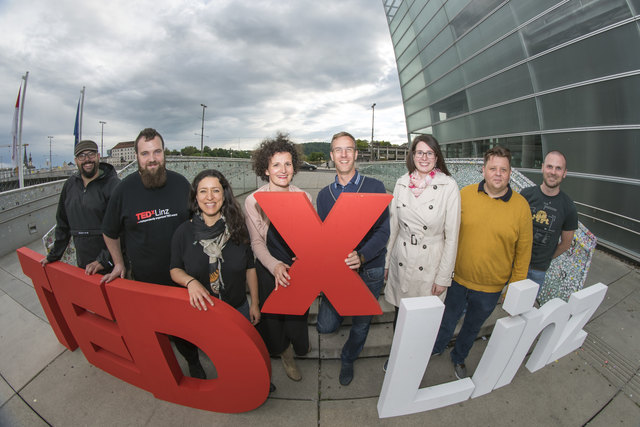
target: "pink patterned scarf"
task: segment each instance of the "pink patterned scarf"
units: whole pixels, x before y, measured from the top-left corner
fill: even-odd
[[[429,172],[425,178],[421,178],[417,170],[411,173],[409,177],[410,181],[409,184],[409,188],[417,199],[422,193],[431,183],[436,174],[441,171],[436,167]]]

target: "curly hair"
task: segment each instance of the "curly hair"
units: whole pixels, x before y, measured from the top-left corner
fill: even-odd
[[[238,244],[249,244],[249,236],[244,216],[241,208],[234,196],[233,191],[228,181],[222,173],[213,169],[209,169],[202,171],[196,175],[191,185],[189,200],[189,207],[192,216],[200,212],[197,200],[197,189],[199,184],[204,178],[213,177],[218,179],[223,189],[224,202],[222,208],[222,214],[225,218],[225,221],[229,231],[231,240]]]
[[[268,138],[263,140],[258,148],[252,153],[252,168],[258,177],[267,182],[269,181],[269,177],[266,173],[269,167],[269,163],[271,159],[276,153],[287,152],[291,154],[292,162],[294,170],[294,175],[298,172],[300,165],[300,156],[297,148],[289,138],[289,134],[278,132],[274,138]]]
[[[417,144],[420,142],[426,143],[434,152],[436,156],[436,166],[440,171],[449,176],[452,176],[447,167],[441,150],[438,142],[435,137],[429,134],[417,135],[413,140],[409,151],[406,158],[406,164],[409,174],[416,170],[416,166],[412,156],[415,154]]]

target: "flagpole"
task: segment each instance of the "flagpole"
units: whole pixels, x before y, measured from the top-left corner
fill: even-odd
[[[27,83],[29,72],[30,71],[26,71],[26,73],[23,77],[24,83],[22,93],[22,99],[20,105],[18,134],[19,160],[18,168],[19,174],[18,178],[19,182],[19,188],[24,188],[24,168],[23,164],[22,133],[22,128],[24,108],[25,101],[26,97]]]
[[[78,135],[79,141],[82,141],[82,131],[83,115],[83,111],[85,92],[85,86],[83,86],[83,88],[81,92],[81,102],[80,111],[79,124]]]

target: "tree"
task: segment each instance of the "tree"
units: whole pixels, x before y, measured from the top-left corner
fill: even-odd
[[[369,147],[368,141],[360,139],[356,139],[356,148],[359,150],[367,150]]]
[[[392,144],[388,141],[374,141],[376,145],[380,146],[381,147],[385,147],[392,146]]]
[[[311,152],[307,157],[308,161],[311,162],[317,162],[324,161],[325,159],[324,154],[321,152]]]
[[[193,146],[189,146],[182,148],[180,151],[183,156],[191,156],[200,155],[200,150]]]

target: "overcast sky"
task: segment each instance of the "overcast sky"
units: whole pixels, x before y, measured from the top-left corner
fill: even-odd
[[[85,86],[83,137],[100,143],[100,120],[108,122],[104,127],[105,150],[122,141],[132,140],[143,127],[153,127],[163,134],[167,147],[199,146],[203,103],[208,106],[205,112],[205,146],[250,149],[279,130],[289,132],[295,142],[326,141],[337,131],[346,130],[363,139],[371,139],[371,105],[375,102],[375,139],[406,143],[406,131],[397,72],[384,10],[381,0],[315,0],[293,1],[229,0],[201,1],[191,0],[113,1],[77,0],[0,0],[0,100],[0,162],[9,164],[12,119],[22,74],[29,71],[23,127],[23,140],[39,167],[49,158],[49,135],[53,136],[53,165],[72,159],[73,128],[80,91]]]

